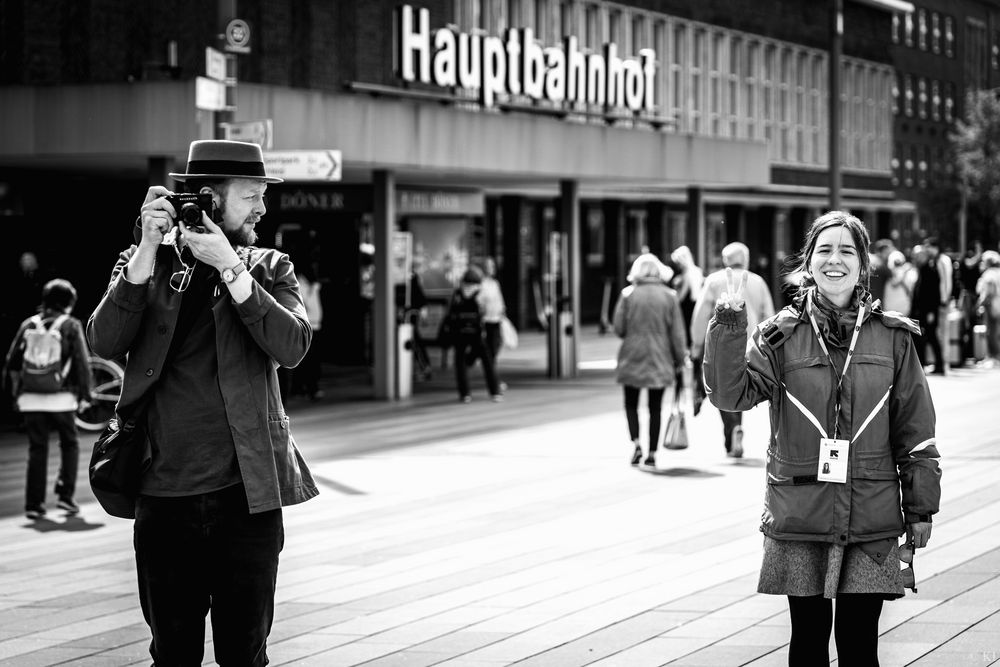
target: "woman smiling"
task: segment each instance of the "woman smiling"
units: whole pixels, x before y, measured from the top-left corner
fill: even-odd
[[[904,596],[904,585],[913,588],[912,570],[900,571],[900,559],[911,562],[913,549],[926,546],[931,533],[931,516],[939,510],[940,484],[934,410],[928,386],[909,334],[920,329],[910,319],[877,309],[866,289],[869,278],[868,233],[859,219],[847,213],[834,210],[816,219],[807,233],[797,269],[804,275],[793,303],[760,325],[747,346],[743,283],[734,286],[732,278],[719,301],[707,335],[704,374],[712,402],[722,410],[745,410],[769,400],[772,426],[767,459],[767,486],[761,531],[766,535],[758,592],[788,596],[791,619],[789,665],[829,664],[828,641],[834,625],[839,664],[858,666],[878,665],[878,621],[884,601]],[[909,539],[903,549],[896,542],[903,533]]]

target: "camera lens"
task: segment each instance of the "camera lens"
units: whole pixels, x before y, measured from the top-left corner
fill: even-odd
[[[179,217],[187,226],[196,225],[200,225],[202,221],[201,211],[200,207],[196,204],[188,202],[182,205],[181,209],[179,213]]]

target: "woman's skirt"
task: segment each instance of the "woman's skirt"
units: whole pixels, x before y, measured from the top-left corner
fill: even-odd
[[[863,545],[853,544],[845,546],[823,542],[792,541],[778,540],[764,536],[764,554],[758,585],[759,593],[792,596],[809,596],[822,595],[828,598],[834,598],[841,593],[853,594],[857,593],[881,595],[889,600],[904,596],[897,542],[893,538]]]

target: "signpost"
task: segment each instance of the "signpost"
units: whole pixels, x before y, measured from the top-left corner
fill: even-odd
[[[330,149],[326,150],[303,150],[264,152],[264,161],[266,170],[269,175],[283,178],[288,181],[340,181],[342,177],[342,156],[340,150]]]
[[[222,111],[227,108],[226,95],[226,88],[225,84],[219,81],[205,77],[198,76],[196,79],[196,108],[211,111]]]

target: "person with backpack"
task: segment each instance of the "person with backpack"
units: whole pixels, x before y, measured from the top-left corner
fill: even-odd
[[[472,399],[470,392],[468,377],[468,369],[478,358],[481,362],[489,393],[494,402],[503,401],[503,396],[494,366],[493,356],[487,351],[482,306],[478,299],[479,292],[482,281],[482,273],[477,267],[470,267],[463,275],[458,289],[454,292],[442,328],[442,339],[454,347],[454,361],[456,380],[460,402],[469,403]]]
[[[25,516],[33,520],[43,518],[46,513],[45,502],[47,479],[49,436],[53,428],[59,435],[61,462],[54,490],[58,500],[56,505],[71,517],[80,511],[74,500],[79,456],[79,442],[75,419],[76,412],[91,403],[92,383],[88,351],[81,322],[70,315],[77,299],[77,292],[71,283],[62,279],[54,279],[44,284],[39,312],[23,321],[7,353],[5,364],[5,377],[9,379],[18,410],[22,413],[29,446],[25,507]]]

